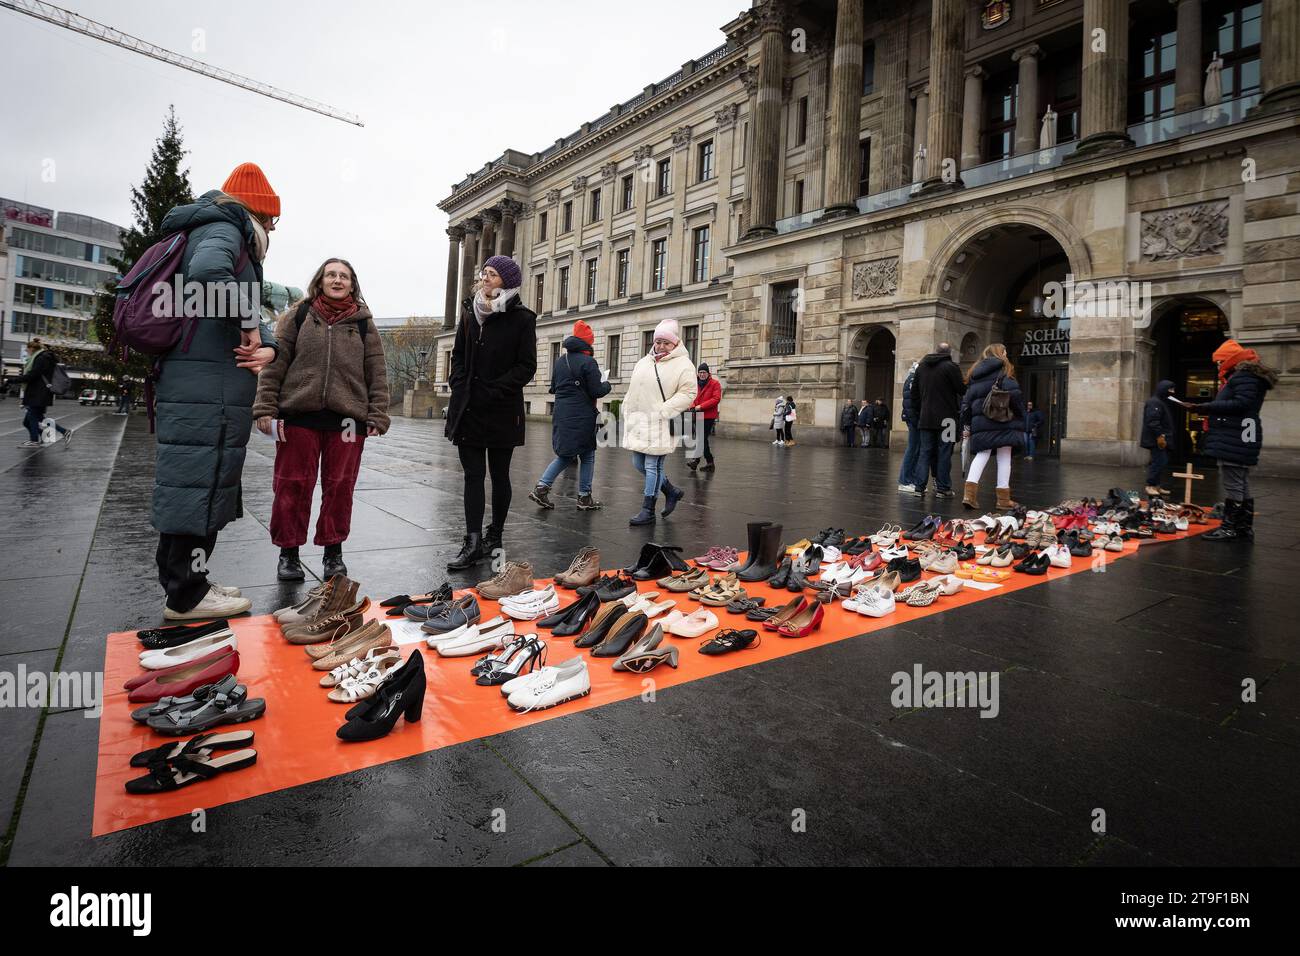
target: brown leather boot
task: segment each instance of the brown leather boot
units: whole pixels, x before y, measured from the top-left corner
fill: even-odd
[[[566,588],[573,589],[591,584],[600,576],[600,553],[598,549],[591,547],[583,547],[574,558],[567,570],[554,576],[554,580],[557,585]]]
[[[997,500],[996,509],[1000,511],[1009,511],[1019,507],[1018,503],[1011,499],[1011,488],[996,488]]]
[[[964,494],[962,503],[967,508],[973,510],[978,510],[979,506],[978,501],[978,483],[968,481],[964,483]]]
[[[497,600],[533,589],[534,579],[531,565],[526,562],[507,562],[504,568],[490,580],[479,583],[475,587],[481,597],[490,600]]]

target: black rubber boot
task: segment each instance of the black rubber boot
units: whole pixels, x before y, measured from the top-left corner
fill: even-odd
[[[629,520],[629,525],[638,526],[654,523],[656,519],[654,511],[655,500],[655,496],[647,496],[643,498],[643,505],[641,510]]]
[[[457,556],[447,563],[448,570],[464,570],[474,566],[484,559],[483,538],[480,532],[470,532],[464,536],[462,549]]]
[[[1227,541],[1236,540],[1239,536],[1238,525],[1241,519],[1242,505],[1235,499],[1225,498],[1223,505],[1223,516],[1221,526],[1203,535],[1204,540],[1219,541]]]
[[[752,567],[758,559],[760,547],[761,533],[763,528],[772,525],[767,521],[753,522],[747,524],[747,550],[745,563],[741,567],[736,569],[738,574],[742,573]]]
[[[769,525],[761,529],[757,548],[758,558],[755,562],[736,576],[743,582],[756,582],[770,578],[775,574],[782,555],[782,543],[783,525]]]
[[[338,575],[347,576],[347,568],[342,557],[342,543],[325,546],[323,561],[323,572],[325,579]]]
[[[305,573],[301,565],[298,548],[281,548],[277,571],[277,579],[283,581],[304,581]]]
[[[685,492],[675,486],[665,478],[661,490],[665,498],[665,504],[662,514],[665,517],[669,516],[675,509],[680,500],[685,497]]]

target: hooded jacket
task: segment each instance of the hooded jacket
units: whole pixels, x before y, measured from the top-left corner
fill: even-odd
[[[623,432],[623,446],[629,450],[655,456],[669,454],[677,445],[669,422],[693,405],[697,392],[696,369],[683,344],[679,342],[667,356],[658,362],[654,361],[653,350],[638,360],[633,370],[628,389],[620,408],[620,421]]]
[[[970,429],[970,450],[971,454],[1006,446],[1022,450],[1025,446],[1024,406],[1020,387],[1014,378],[1004,375],[1002,360],[991,356],[978,362],[972,370],[962,403],[961,424]],[[984,417],[983,410],[985,401],[995,385],[1000,383],[1002,389],[1011,393],[1010,406],[1013,418],[1007,422],[996,422]]]
[[[693,407],[701,412],[704,420],[716,420],[719,416],[719,407],[722,395],[722,389],[720,381],[711,374],[703,385],[698,384],[698,370],[697,372],[697,394]]]
[[[199,316],[188,350],[179,344],[161,360],[161,375],[155,392],[157,452],[151,522],[158,532],[205,536],[216,532],[242,514],[240,480],[252,423],[252,409],[258,376],[238,365],[234,350],[241,341],[241,319],[237,316]],[[253,283],[261,283],[263,274],[250,215],[239,203],[217,203],[224,194],[214,189],[193,204],[172,208],[161,223],[162,234],[186,231],[189,235],[179,274],[185,283],[240,283],[239,290],[251,295]],[[259,326],[263,346],[276,347],[276,340],[264,324]],[[249,254],[241,271],[235,272],[245,249]]]
[[[1223,387],[1213,401],[1199,406],[1198,413],[1208,416],[1209,427],[1203,448],[1205,454],[1231,464],[1255,466],[1264,441],[1260,413],[1267,393],[1277,382],[1277,373],[1254,361],[1242,361],[1232,369]]]
[[[564,352],[554,363],[549,390],[555,397],[552,414],[552,445],[557,457],[569,459],[596,450],[597,401],[610,393],[610,383],[601,381],[601,374],[597,363],[590,353],[591,347],[586,341],[575,336],[570,336],[563,341]]]
[[[58,363],[57,358],[51,350],[43,347],[32,356],[29,367],[26,371],[7,380],[7,384],[24,384],[21,402],[21,406],[35,409],[45,409],[54,402],[54,396],[47,384],[53,374]]]
[[[1142,426],[1139,444],[1142,448],[1153,449],[1157,447],[1157,437],[1164,436],[1167,442],[1166,451],[1172,451],[1175,437],[1175,421],[1168,399],[1175,385],[1171,380],[1162,380],[1157,384],[1155,392],[1144,404]]]
[[[916,426],[921,429],[944,430],[951,422],[955,427],[960,411],[960,400],[967,387],[962,378],[961,372],[949,353],[931,353],[921,359],[914,377],[911,392],[911,402],[916,415]]]
[[[521,302],[516,292],[502,311],[489,314],[481,325],[475,315],[472,296],[463,301],[454,343],[449,381],[451,391],[445,436],[455,443],[475,447],[516,447],[524,444],[525,438],[523,389],[536,374],[536,315]]]

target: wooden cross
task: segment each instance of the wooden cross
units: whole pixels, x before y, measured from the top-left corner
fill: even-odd
[[[1193,480],[1199,480],[1204,478],[1204,475],[1198,474],[1192,472],[1192,465],[1188,461],[1185,473],[1173,473],[1172,477],[1185,479],[1185,488],[1183,505],[1192,505],[1192,484]]]

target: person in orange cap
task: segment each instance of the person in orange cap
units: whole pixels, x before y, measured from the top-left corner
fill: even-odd
[[[549,492],[556,479],[577,460],[579,465],[577,506],[579,510],[597,510],[603,505],[593,497],[597,420],[597,402],[611,391],[607,373],[602,373],[594,358],[594,331],[580,318],[562,344],[563,352],[554,364],[549,391],[555,396],[552,417],[552,444],[556,457],[545,470],[529,498],[543,508],[555,508]]]
[[[241,480],[259,372],[277,355],[277,342],[261,318],[260,295],[265,255],[280,212],[280,200],[258,166],[244,162],[232,172],[220,190],[210,190],[193,203],[170,209],[160,227],[164,236],[182,232],[188,237],[179,272],[185,287],[187,314],[193,288],[201,308],[178,346],[162,358],[156,393],[157,452],[151,522],[160,535],[156,558],[166,598],[163,616],[170,621],[223,617],[248,611],[252,603],[235,589],[214,584],[207,578],[207,567],[219,531],[241,514]]]

